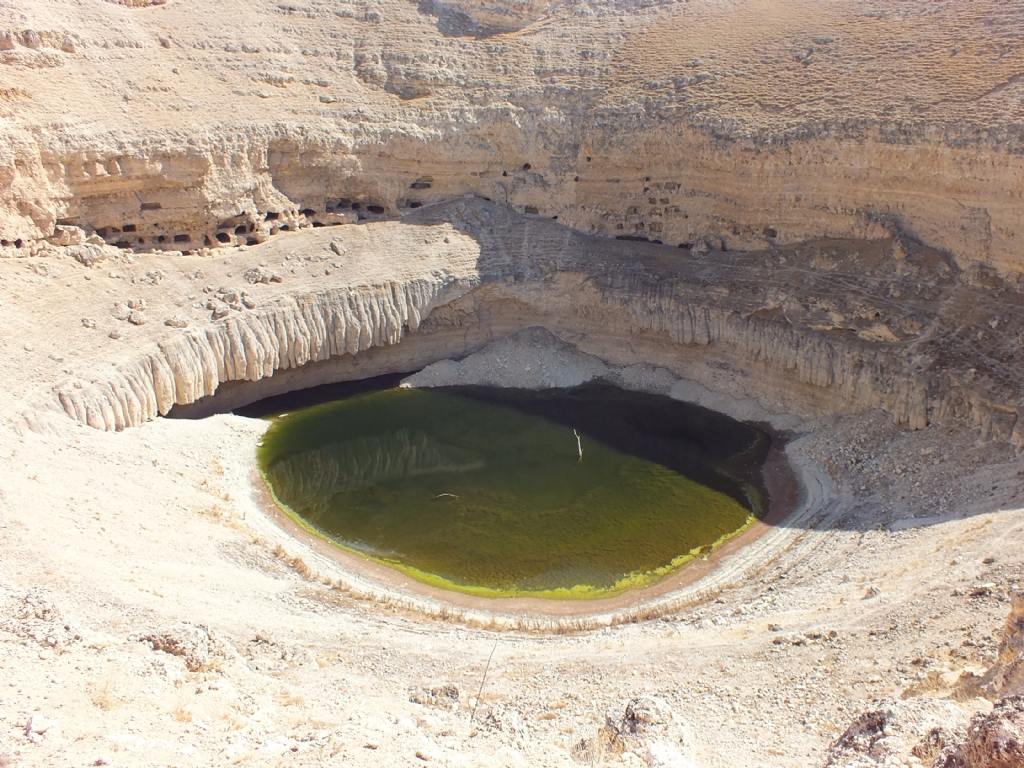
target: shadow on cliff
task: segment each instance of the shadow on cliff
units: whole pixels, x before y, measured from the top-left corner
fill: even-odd
[[[969,317],[946,318],[939,309],[969,305],[977,287],[992,292],[991,275],[966,279],[949,256],[909,241],[822,241],[750,253],[706,252],[645,242],[588,236],[542,216],[517,214],[506,207],[479,198],[464,198],[419,208],[402,217],[403,224],[429,226],[447,224],[479,245],[477,265],[481,285],[522,286],[524,295],[538,295],[562,274],[581,274],[601,298],[601,306],[586,305],[572,296],[559,297],[553,330],[575,312],[579,331],[600,333],[602,312],[630,311],[637,334],[660,334],[668,350],[679,344],[714,356],[747,355],[761,365],[775,365],[790,375],[793,387],[820,403],[834,402],[840,411],[889,410],[895,422],[920,428],[911,400],[921,380],[907,373],[907,347],[933,343],[927,351],[934,367],[976,368],[979,336]],[[831,441],[836,454],[826,462],[853,491],[841,504],[824,494],[817,514],[802,515],[798,527],[869,530],[881,527],[906,528],[940,523],[969,510],[976,514],[1024,504],[1014,473],[995,478],[981,470],[965,473],[960,467],[1018,462],[1007,440],[1015,424],[990,424],[983,444],[958,429],[958,445],[950,445],[952,430],[892,430]],[[286,394],[234,410],[241,415],[262,416],[395,384],[406,374],[389,375]],[[788,527],[785,512],[806,496],[781,456],[785,435],[776,433],[774,456],[755,483],[764,496],[775,499],[764,522]],[[946,410],[926,403],[926,416],[948,424],[972,415],[953,401]],[[941,405],[941,376],[932,376],[928,396]],[[712,452],[709,441],[691,433],[693,453]],[[640,440],[625,450],[650,459]],[[543,306],[524,325],[543,325]],[[988,353],[1006,357],[996,341],[990,338]],[[194,409],[176,407],[170,416],[187,418]],[[936,451],[949,458],[941,467],[930,462]],[[231,385],[258,389],[259,382]],[[545,416],[569,423],[556,412]],[[747,389],[757,391],[759,384],[747,382]],[[800,301],[785,303],[790,292]],[[923,481],[930,492],[917,490]]]

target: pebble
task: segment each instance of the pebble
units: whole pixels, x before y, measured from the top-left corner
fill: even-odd
[[[30,342],[26,342],[24,345],[25,352],[26,351],[30,352],[34,350],[34,345]]]

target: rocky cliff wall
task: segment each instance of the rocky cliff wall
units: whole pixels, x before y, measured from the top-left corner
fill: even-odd
[[[753,250],[815,238],[886,238],[897,231],[950,253],[964,266],[979,261],[1005,273],[1024,271],[1020,201],[1024,192],[1024,142],[1021,135],[1024,60],[1017,2],[939,3],[854,0],[825,7],[805,0],[630,4],[373,4],[266,6],[233,0],[212,5],[186,0],[151,7],[76,6],[45,0],[14,5],[0,58],[7,85],[0,93],[0,254],[36,253],[43,240],[98,236],[122,248],[196,251],[256,244],[283,230],[394,216],[413,207],[473,192],[524,212],[551,217],[589,234]]]
[[[58,386],[53,394],[67,415],[101,429],[122,429],[215,394],[223,383],[271,379],[270,388],[235,394],[223,408],[291,388],[409,369],[410,364],[464,355],[490,340],[532,325],[542,325],[590,353],[617,364],[643,362],[664,366],[715,390],[762,401],[767,410],[814,416],[881,406],[899,424],[915,429],[959,419],[972,419],[984,437],[1024,445],[1019,419],[1020,378],[1013,353],[1024,322],[1019,291],[993,278],[979,287],[934,250],[909,242],[828,241],[779,249],[767,255],[676,256],[678,249],[588,237],[549,221],[516,215],[501,206],[478,199],[430,208],[401,225],[349,227],[306,237],[307,246],[346,251],[344,232],[391,252],[387,234],[401,239],[405,276],[300,293],[282,291],[253,310],[182,331],[174,331],[85,384],[80,378]],[[426,256],[417,251],[434,241],[461,254],[446,272],[436,266],[419,276],[414,266]],[[285,379],[310,363],[322,373]],[[373,357],[378,348],[396,348],[398,355]],[[914,277],[926,270],[933,276],[925,285]],[[476,253],[473,269],[467,268],[469,253]]]

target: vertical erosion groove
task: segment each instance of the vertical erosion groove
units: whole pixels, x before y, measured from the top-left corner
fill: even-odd
[[[400,342],[407,331],[416,331],[433,309],[459,298],[484,283],[502,279],[497,274],[491,280],[422,278],[284,297],[257,311],[229,318],[204,329],[183,332],[154,345],[88,384],[66,382],[57,388],[56,395],[66,415],[101,430],[120,430],[166,414],[175,404],[188,404],[214,393],[221,383],[241,380],[258,381],[279,371]],[[563,327],[586,333],[602,330],[592,326],[592,319],[619,308],[628,311],[634,331],[662,332],[677,345],[722,345],[738,358],[780,372],[796,382],[826,391],[837,412],[878,406],[891,413],[895,423],[915,430],[956,419],[973,421],[984,439],[1010,440],[1020,451],[1024,444],[1018,409],[982,392],[967,389],[949,374],[920,375],[908,369],[903,350],[833,335],[818,334],[780,319],[746,315],[733,310],[699,305],[673,291],[670,284],[655,286],[628,277],[608,281],[589,307],[573,307],[578,317],[551,317],[552,328]],[[534,292],[511,290],[528,303]],[[579,295],[573,302],[587,302]]]
[[[295,368],[342,354],[354,355],[371,347],[397,344],[406,330],[415,331],[435,306],[449,302],[473,287],[470,281],[418,279],[405,282],[336,290],[279,299],[271,306],[226,320],[203,329],[183,332],[156,344],[87,385],[61,384],[56,395],[66,415],[101,430],[121,430],[165,414],[176,404],[187,404],[214,393],[222,382],[242,380],[257,381],[280,369]]]

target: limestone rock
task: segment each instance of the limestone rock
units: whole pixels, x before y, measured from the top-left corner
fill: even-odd
[[[1011,597],[1011,608],[1003,632],[999,647],[993,690],[998,695],[1024,695],[1024,592],[1017,591]]]
[[[185,622],[177,622],[157,632],[144,636],[142,640],[149,643],[153,649],[184,658],[187,668],[194,672],[209,668],[216,658],[223,658],[229,648],[204,626]]]
[[[458,687],[452,684],[414,689],[410,694],[409,701],[425,706],[445,710],[459,709],[460,693]]]
[[[691,759],[685,756],[676,748],[663,742],[655,742],[649,745],[644,756],[646,763],[652,768],[696,768],[696,763]]]
[[[934,768],[1018,768],[1024,764],[1024,696],[1017,695],[1005,698],[996,703],[991,712],[977,714],[972,718],[964,742],[954,747],[946,749],[934,763]]]
[[[862,713],[830,747],[825,763],[825,768],[867,768],[896,760],[905,760],[911,756],[928,762],[937,757],[943,746],[959,741],[965,733],[968,720],[967,714],[954,703],[944,699],[923,698],[903,700],[884,700],[878,708]]]
[[[519,387],[534,389],[577,386],[604,374],[609,369],[600,359],[583,353],[542,327],[531,327],[494,342],[460,361],[440,361],[403,380],[402,386],[429,387],[460,385],[497,385],[500,379],[508,387],[511,380]]]
[[[189,403],[215,392],[221,382],[240,379],[258,380],[282,368],[292,368],[341,354],[353,354],[373,347],[398,343],[405,332],[415,330],[434,307],[468,291],[471,284],[437,278],[411,280],[406,283],[367,287],[359,291],[344,289],[278,300],[266,309],[228,317],[229,306],[216,299],[214,312],[221,312],[225,322],[205,329],[190,330],[162,342],[114,370],[113,375],[79,389],[69,383],[61,386],[57,395],[66,413],[83,422],[102,429],[120,430],[167,413],[175,403]],[[126,320],[131,311],[125,304],[115,305],[115,317]]]
[[[252,284],[262,283],[265,284],[282,282],[282,277],[271,271],[263,267],[256,267],[246,270],[243,276],[246,281]]]

